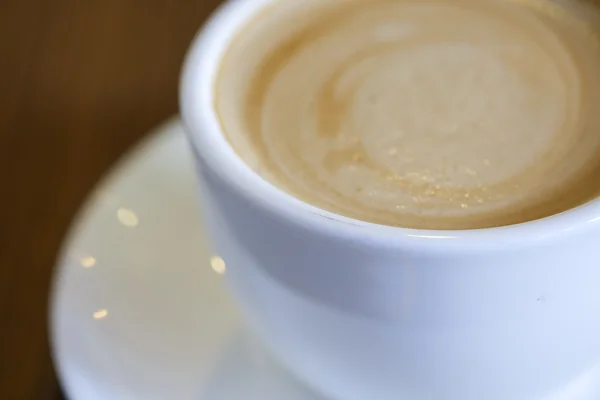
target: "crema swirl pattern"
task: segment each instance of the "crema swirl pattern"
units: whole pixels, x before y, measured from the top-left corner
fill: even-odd
[[[414,228],[465,229],[507,225],[540,218],[571,208],[596,196],[600,185],[600,74],[599,25],[595,9],[585,9],[582,2],[486,0],[280,0],[265,9],[233,41],[224,59],[215,89],[215,106],[225,133],[240,157],[268,181],[309,203],[340,214],[370,222]]]

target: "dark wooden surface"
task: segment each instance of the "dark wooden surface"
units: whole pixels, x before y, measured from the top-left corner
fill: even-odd
[[[219,1],[207,0],[0,0],[0,399],[15,400],[62,399],[50,359],[47,335],[47,310],[49,286],[58,249],[72,217],[90,189],[117,158],[153,127],[177,111],[177,92],[178,76],[184,53],[198,27]]]

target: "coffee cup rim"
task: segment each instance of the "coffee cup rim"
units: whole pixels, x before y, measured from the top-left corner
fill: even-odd
[[[286,223],[355,241],[368,242],[381,246],[397,248],[405,245],[429,251],[452,251],[501,250],[554,241],[564,237],[586,232],[600,224],[600,199],[596,198],[582,205],[545,218],[507,226],[467,230],[429,230],[405,228],[372,223],[354,219],[330,212],[304,202],[269,183],[250,168],[235,152],[225,137],[213,105],[214,83],[222,56],[236,33],[258,11],[273,0],[230,0],[224,2],[213,14],[195,36],[184,63],[180,85],[180,110],[186,133],[196,156],[202,161],[202,167],[209,169],[247,202],[268,210]]]

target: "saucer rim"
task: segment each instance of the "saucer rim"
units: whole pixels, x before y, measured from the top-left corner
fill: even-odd
[[[66,290],[64,282],[68,273],[67,268],[68,254],[81,230],[85,226],[91,212],[97,208],[97,193],[109,186],[119,177],[128,166],[135,165],[138,158],[147,151],[156,146],[156,142],[167,136],[184,130],[182,122],[178,114],[170,117],[150,130],[141,139],[120,155],[116,161],[112,163],[88,192],[72,217],[67,230],[62,240],[53,265],[53,270],[49,288],[47,311],[48,343],[52,363],[62,391],[68,397],[75,396],[75,391],[68,373],[64,353],[60,348],[61,329],[59,319],[62,311],[59,303],[61,294]]]

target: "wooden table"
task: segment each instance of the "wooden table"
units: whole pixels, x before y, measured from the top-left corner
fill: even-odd
[[[0,399],[15,400],[62,399],[49,356],[47,333],[47,311],[49,286],[58,249],[72,217],[92,187],[115,160],[153,127],[177,111],[178,76],[184,53],[198,27],[219,0],[0,0],[0,345]]]

